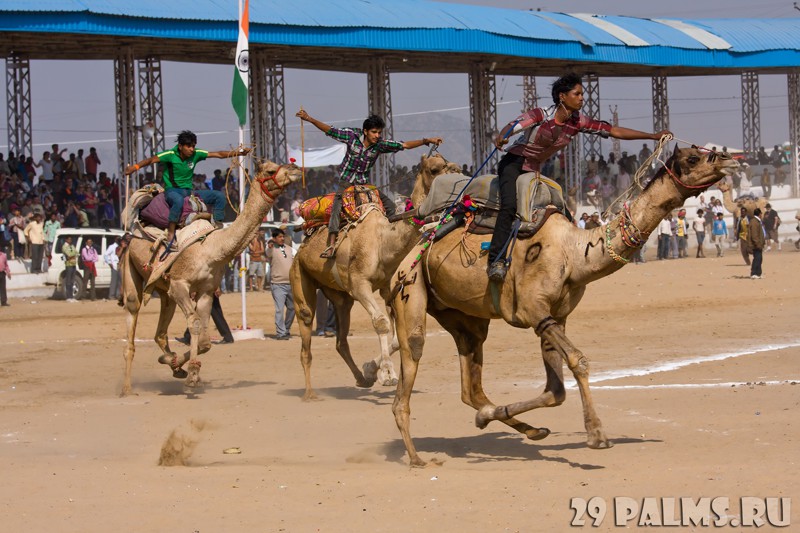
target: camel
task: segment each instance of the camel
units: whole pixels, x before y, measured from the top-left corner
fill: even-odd
[[[207,328],[214,292],[219,287],[225,265],[242,251],[255,235],[267,211],[272,207],[274,200],[290,182],[297,181],[301,175],[300,169],[293,164],[281,166],[266,161],[260,168],[243,210],[233,223],[226,228],[212,231],[204,240],[192,244],[177,257],[166,276],[159,278],[153,285],[160,295],[160,313],[154,341],[163,352],[158,361],[170,366],[176,379],[186,377],[185,386],[192,388],[201,385],[199,355],[206,352],[211,348]],[[120,265],[122,280],[123,306],[127,316],[127,343],[124,353],[125,366],[122,396],[130,395],[132,366],[135,352],[134,340],[139,311],[148,296],[143,290],[153,270],[144,268],[152,257],[151,242],[142,238],[133,238]],[[170,350],[167,332],[177,304],[186,317],[191,334],[190,350],[180,357]],[[188,372],[181,367],[188,361]]]
[[[718,187],[722,193],[722,198],[723,204],[727,211],[737,217],[740,215],[742,206],[746,209],[749,215],[753,214],[755,208],[760,208],[763,214],[768,199],[764,197],[742,196],[738,198],[734,201],[733,199],[731,186],[726,182],[719,182]]]
[[[611,447],[596,413],[589,390],[589,360],[570,341],[565,333],[566,319],[581,300],[587,284],[611,274],[623,267],[667,213],[719,180],[738,165],[725,154],[703,153],[693,148],[679,149],[635,200],[608,224],[591,230],[580,229],[558,214],[551,216],[536,234],[518,240],[514,248],[508,274],[502,285],[489,282],[480,245],[487,237],[455,230],[430,247],[422,261],[414,264],[415,254],[408,254],[393,277],[391,303],[394,309],[401,356],[401,373],[392,410],[413,467],[420,467],[426,464],[418,455],[410,434],[410,398],[425,343],[426,312],[432,315],[455,339],[461,367],[461,400],[477,410],[475,424],[481,429],[495,419],[536,441],[550,434],[549,429],[534,427],[517,419],[517,415],[541,407],[555,407],[565,400],[562,360],[566,362],[577,382],[582,402],[588,447],[597,449]],[[491,319],[502,319],[515,327],[532,328],[539,337],[547,381],[543,392],[537,398],[495,407],[482,388],[483,348]]]
[[[378,380],[384,385],[394,385],[398,381],[390,358],[392,351],[391,342],[394,331],[381,290],[387,291],[389,281],[397,266],[420,238],[420,228],[409,218],[391,223],[379,210],[372,210],[365,215],[360,222],[348,231],[340,233],[338,248],[334,259],[321,259],[320,254],[326,247],[327,232],[322,228],[306,238],[298,251],[290,271],[290,277],[302,343],[301,360],[305,376],[304,401],[318,399],[311,385],[311,342],[317,289],[321,289],[334,305],[337,319],[336,350],[353,373],[358,387],[370,387]],[[347,339],[350,322],[350,312],[354,301],[358,301],[371,316],[373,326],[380,342],[380,356],[363,365],[363,374],[353,360]],[[411,198],[414,205],[418,207],[427,195],[434,177],[442,173],[458,173],[460,168],[437,154],[422,158]]]

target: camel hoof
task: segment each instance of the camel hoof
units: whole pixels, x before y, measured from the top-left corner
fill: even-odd
[[[587,444],[589,448],[594,449],[608,449],[613,447],[613,443],[609,440],[607,438],[603,432],[600,430],[598,431],[593,431],[589,432],[587,439]]]
[[[492,405],[486,405],[479,410],[476,414],[475,419],[475,425],[480,429],[485,429],[489,423],[495,419],[494,415],[496,407]]]
[[[529,440],[537,441],[541,440],[549,436],[552,432],[547,428],[532,428],[524,432],[526,436]]]
[[[360,379],[356,379],[356,386],[360,388],[370,388],[374,385],[375,381],[374,380],[370,380],[366,378],[362,378]]]
[[[320,399],[316,394],[315,392],[311,391],[307,391],[302,397],[302,401],[304,402],[319,401]]]
[[[427,465],[427,463],[417,456],[410,459],[410,467],[413,468],[425,468]]]
[[[188,372],[182,368],[176,368],[178,369],[173,369],[173,377],[177,379],[183,379],[187,377],[188,376]]]
[[[370,387],[378,380],[378,376],[379,366],[373,361],[368,361],[362,365],[362,370],[364,378],[364,382],[368,382],[370,384],[365,387]]]
[[[188,376],[184,384],[185,387],[194,388],[201,386],[202,382],[199,374],[201,366],[199,360],[191,360],[188,365],[189,369]]]
[[[397,378],[387,378],[382,381],[382,385],[385,386],[395,386],[399,383]]]

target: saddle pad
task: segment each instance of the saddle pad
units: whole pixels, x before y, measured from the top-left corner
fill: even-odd
[[[162,193],[157,195],[144,207],[140,211],[139,216],[143,221],[162,229],[167,229],[169,222],[169,206],[166,200],[166,195]],[[207,212],[207,208],[200,198],[191,195],[184,198],[181,216],[181,222],[185,221],[190,214],[194,212]]]
[[[496,175],[488,175],[478,176],[470,182],[471,177],[460,174],[446,174],[437,177],[433,182],[429,193],[419,208],[420,218],[439,214],[452,204],[465,186],[469,183],[463,194],[471,197],[474,202],[490,212],[486,217],[479,216],[475,219],[495,216],[500,207],[498,179]],[[564,202],[560,186],[553,180],[534,172],[521,174],[517,180],[517,212],[524,221],[530,221],[533,210],[538,207],[544,207],[551,204],[563,211]],[[484,225],[481,220],[478,225]],[[495,227],[492,221],[491,227]]]

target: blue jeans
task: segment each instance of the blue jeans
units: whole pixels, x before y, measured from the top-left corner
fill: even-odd
[[[276,284],[272,283],[271,288],[272,294],[275,306],[275,317],[276,335],[280,337],[289,335],[291,326],[295,317],[295,312],[293,299],[291,285],[287,283]]]
[[[216,222],[223,222],[225,215],[226,198],[224,193],[220,191],[210,190],[196,190],[176,188],[166,189],[165,196],[166,200],[170,208],[169,215],[169,223],[177,223],[180,221],[183,208],[183,203],[184,199],[194,192],[210,209],[213,209],[213,217]]]

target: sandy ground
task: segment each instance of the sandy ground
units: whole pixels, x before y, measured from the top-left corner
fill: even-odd
[[[330,339],[314,338],[313,380],[322,401],[302,403],[303,378],[299,358],[300,341],[251,340],[213,348],[203,359],[204,391],[190,395],[156,359],[158,350],[150,339],[156,325],[157,302],[146,307],[140,319],[133,396],[120,398],[125,320],[114,302],[12,301],[12,307],[1,309],[0,402],[0,531],[153,532],[287,531],[292,532],[562,531],[570,529],[579,497],[608,507],[598,530],[615,530],[615,504],[628,496],[638,506],[650,505],[644,498],[729,498],[730,508],[720,521],[736,520],[740,497],[794,498],[795,510],[783,531],[800,530],[800,493],[797,413],[800,401],[799,252],[766,253],[763,280],[749,280],[741,258],[731,250],[724,258],[688,259],[633,265],[592,285],[568,324],[568,334],[592,361],[592,383],[597,410],[615,446],[607,451],[586,448],[579,394],[572,387],[563,406],[524,414],[521,419],[554,431],[545,441],[530,442],[496,422],[483,431],[474,427],[474,411],[459,401],[458,365],[453,341],[433,322],[412,401],[412,434],[424,460],[438,459],[443,465],[411,470],[391,412],[393,388],[358,389]],[[484,376],[485,390],[500,405],[539,395],[544,375],[535,334],[495,322],[490,331]],[[359,364],[374,356],[379,346],[360,307],[354,313],[352,348]],[[247,296],[250,322],[272,334],[273,307],[269,292]],[[157,466],[162,448],[170,438],[187,466]],[[223,307],[232,326],[240,322],[240,296],[223,295]],[[670,511],[649,516],[657,524],[681,516]],[[185,326],[178,317],[170,332],[178,336]],[[637,512],[625,526],[637,530]],[[239,455],[222,454],[229,447],[240,447]],[[720,529],[699,525],[669,529]],[[591,514],[582,514],[586,528],[590,529]]]

